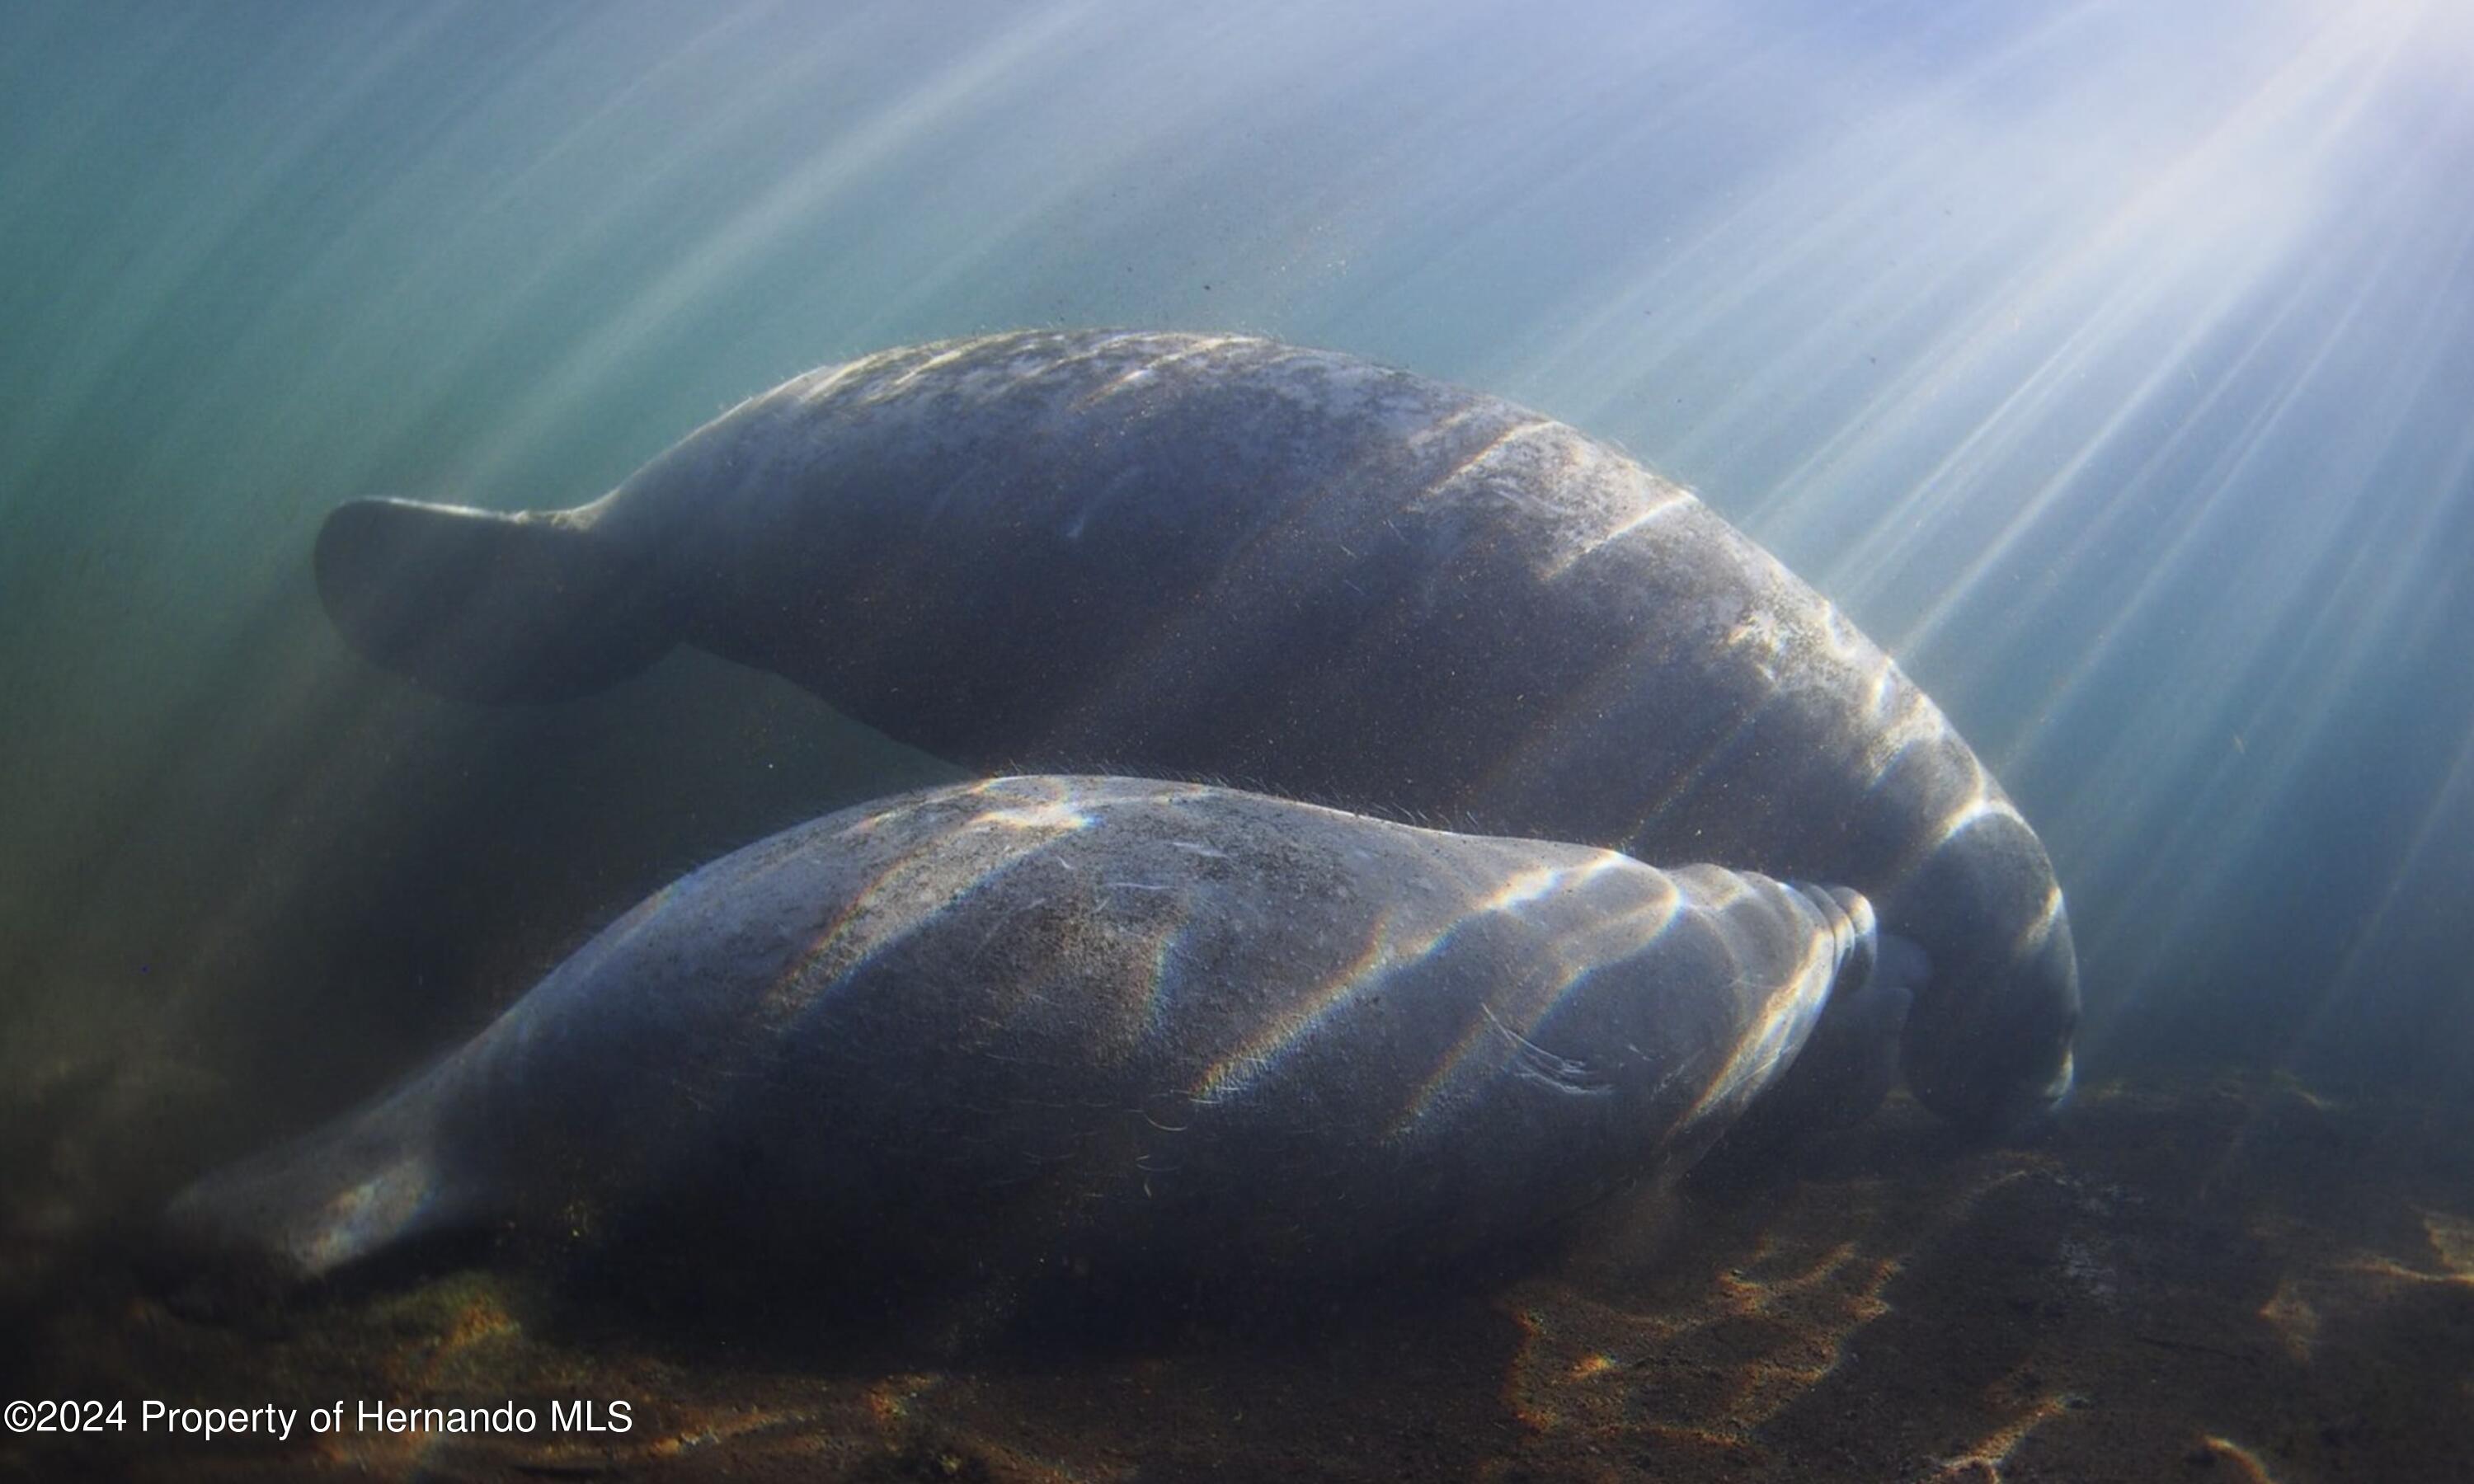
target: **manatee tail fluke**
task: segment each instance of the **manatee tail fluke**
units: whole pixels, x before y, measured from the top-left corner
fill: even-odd
[[[362,499],[330,512],[316,539],[315,569],[320,597],[330,619],[355,649],[376,663],[453,699],[484,703],[558,701],[601,690],[648,667],[678,636],[676,619],[644,562],[555,514],[505,514],[389,499]]]
[[[140,1265],[142,1281],[179,1309],[209,1316],[389,1265],[418,1266],[422,1257],[487,1227],[486,1218],[440,1168],[430,1150],[436,1141],[433,1073],[352,1118],[201,1178],[175,1197],[149,1234]]]

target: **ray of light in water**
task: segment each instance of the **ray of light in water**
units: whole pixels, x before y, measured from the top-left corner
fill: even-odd
[[[1747,188],[1701,240],[1644,264],[1636,290],[1607,302],[1659,327],[1619,334],[1617,313],[1562,320],[1529,364],[1550,387],[1600,379],[1601,393],[1547,404],[1573,416],[1734,371],[1639,445],[1779,546],[1903,656],[2026,800],[2093,930],[2081,939],[2100,1014],[2191,993],[2193,974],[2247,931],[2264,965],[2271,937],[2298,932],[2333,976],[2312,991],[2310,969],[2279,974],[2289,1003],[2355,1003],[2334,986],[2433,891],[2413,871],[2439,821],[2463,822],[2442,750],[2423,749],[2376,802],[2411,827],[2369,849],[2384,862],[2312,913],[2259,909],[2259,876],[2283,850],[2308,874],[2314,835],[2294,816],[2416,698],[2443,736],[2469,732],[2462,682],[2415,689],[2413,667],[2438,659],[2434,615],[2466,616],[2464,586],[2441,532],[2462,539],[2468,475],[2457,435],[2432,438],[2444,392],[2466,368],[2469,219],[2440,181],[2469,157],[2469,104],[2445,79],[2473,54],[2474,28],[2453,8],[2404,3],[2364,11],[2289,5],[2236,45],[2109,5],[2078,6],[1988,47]],[[2206,50],[2215,78],[2167,94],[2140,80]],[[1793,312],[1803,325],[1742,344],[1747,321]],[[1766,251],[1721,266],[1752,222],[1767,222]]]

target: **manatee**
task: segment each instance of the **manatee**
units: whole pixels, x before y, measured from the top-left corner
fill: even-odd
[[[794,681],[848,715],[975,772],[1091,770],[1221,779],[1350,808],[1852,887],[1935,966],[1903,1035],[1904,1079],[1923,1102],[1968,1128],[1999,1132],[2039,1114],[2067,1091],[2079,999],[2073,942],[2051,863],[2034,832],[1930,700],[1831,605],[1691,494],[1605,443],[1511,402],[1339,354],[1245,337],[1076,331],[1005,334],[886,351],[800,376],[729,410],[589,505],[517,515],[378,499],[333,510],[316,543],[317,583],[333,622],[362,654],[446,695],[487,702],[573,697],[635,673],[680,640]]]
[[[1448,1262],[1539,1232],[1626,1185],[1686,1166],[1845,1004],[1904,1003],[1925,966],[1879,928],[1861,895],[1699,865],[1662,872],[1600,848],[1451,834],[1213,786],[1099,778],[1024,777],[945,787],[832,814],[738,850],[660,890],[580,948],[470,1042],[361,1113],[191,1185],[168,1211],[182,1253],[291,1282],[329,1278],[463,1231],[495,1230],[567,1253],[678,1254],[691,1271],[835,1278],[900,1293],[982,1281],[1293,1285]]]

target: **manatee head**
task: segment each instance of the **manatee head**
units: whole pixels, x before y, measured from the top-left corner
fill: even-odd
[[[1975,817],[1880,902],[1882,918],[1901,933],[1933,945],[1933,975],[1919,993],[1903,1033],[1902,1064],[1909,1089],[1928,1107],[1975,1136],[2006,1139],[2034,1132],[2057,1111],[2071,1090],[2080,997],[2074,948],[2060,892],[2045,850],[2033,833],[2006,805]]]

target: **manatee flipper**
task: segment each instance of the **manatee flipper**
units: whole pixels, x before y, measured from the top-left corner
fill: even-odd
[[[363,657],[444,695],[471,702],[558,701],[596,692],[649,666],[678,636],[678,622],[645,563],[560,513],[514,515],[390,499],[362,499],[331,511],[316,539],[315,570],[321,600],[335,626]]]
[[[1828,1073],[1830,1096],[1816,1099],[1813,1119],[1819,1128],[1851,1127],[1870,1116],[1887,1095],[1900,1074],[1902,1033],[1917,993],[1930,981],[1930,958],[1916,942],[1884,930],[1876,930],[1874,963],[1859,984],[1831,995],[1802,1055]]]

